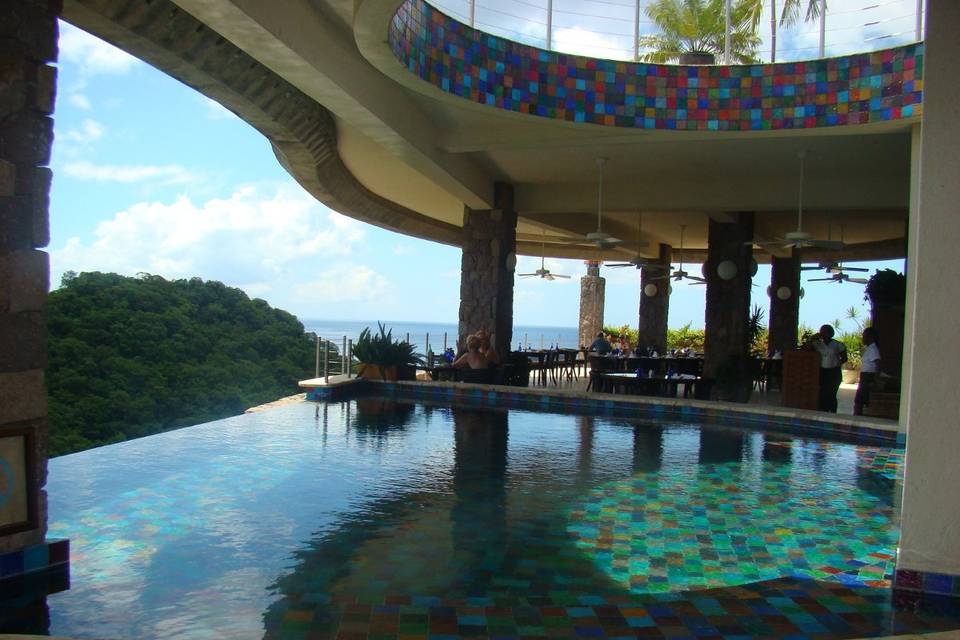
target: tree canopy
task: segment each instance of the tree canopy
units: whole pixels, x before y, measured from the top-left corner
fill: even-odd
[[[646,15],[658,26],[659,32],[639,38],[639,47],[651,50],[640,57],[643,61],[656,63],[675,62],[685,53],[702,53],[717,56],[723,54],[726,28],[724,0],[656,0],[645,7]],[[731,53],[733,61],[740,63],[749,63],[756,61],[756,52],[761,40],[757,32],[762,4],[756,0],[734,0],[731,11]]]
[[[168,281],[159,276],[141,274],[136,278],[96,272],[64,275],[62,287],[50,294],[48,306],[49,342],[48,388],[49,392],[50,456],[58,455],[234,415],[251,406],[297,392],[297,381],[313,375],[315,344],[296,317],[224,284],[198,279]]]

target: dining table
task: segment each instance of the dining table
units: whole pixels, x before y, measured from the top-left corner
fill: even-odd
[[[677,397],[679,388],[683,387],[683,398],[689,398],[695,395],[695,386],[703,380],[699,375],[683,374],[669,376],[655,375],[639,376],[635,373],[617,372],[602,372],[597,375],[597,383],[594,387],[594,391],[613,393],[617,393],[663,397]]]

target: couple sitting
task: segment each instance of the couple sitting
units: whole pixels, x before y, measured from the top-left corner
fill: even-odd
[[[456,368],[469,369],[487,369],[499,363],[499,358],[491,343],[491,335],[482,329],[466,338],[465,350],[451,365]]]

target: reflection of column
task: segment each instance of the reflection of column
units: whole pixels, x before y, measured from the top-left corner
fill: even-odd
[[[579,436],[577,454],[577,462],[578,476],[581,478],[587,478],[590,474],[592,463],[595,421],[594,416],[582,415],[578,415],[575,417]]]
[[[719,369],[732,358],[746,359],[749,352],[749,340],[748,323],[750,308],[751,270],[752,249],[749,244],[753,235],[753,214],[748,211],[731,215],[737,220],[732,223],[722,223],[713,219],[709,220],[708,259],[703,272],[707,280],[705,320],[705,344],[704,377],[716,378]]]
[[[497,183],[495,190],[495,209],[482,211],[465,210],[464,217],[459,320],[458,332],[461,338],[482,329],[494,335],[496,349],[501,355],[509,352],[512,338],[514,274],[507,257],[516,254],[516,213],[514,209],[512,185]]]
[[[783,353],[796,347],[799,318],[800,260],[797,256],[784,258],[772,257],[772,263],[770,290],[768,355],[772,355],[777,351]]]
[[[924,70],[923,129],[914,133],[913,150],[920,155],[919,195],[910,199],[920,202],[916,212],[911,211],[907,271],[907,341],[912,343],[904,363],[906,404],[903,410],[907,432],[901,531],[895,588],[937,592],[960,581],[960,548],[956,535],[960,509],[956,488],[960,485],[960,467],[955,459],[960,448],[960,430],[956,425],[960,409],[960,394],[956,393],[957,364],[960,360],[960,343],[957,339],[957,302],[960,298],[960,279],[943,271],[943,266],[956,264],[960,219],[955,213],[960,199],[960,163],[956,151],[960,146],[960,123],[955,116],[960,94],[955,65],[960,46],[955,34],[960,27],[960,2],[928,2]],[[914,572],[943,575],[926,579]]]
[[[490,579],[497,573],[490,565],[498,563],[494,557],[487,561],[488,555],[501,553],[507,541],[505,473],[507,465],[508,413],[481,412],[468,409],[453,408],[455,450],[454,454],[453,487],[456,502],[451,512],[454,555],[458,576],[472,576],[473,583],[460,585],[471,593],[485,593]]]
[[[652,473],[660,470],[662,464],[663,448],[663,428],[654,424],[635,425],[633,432],[633,473]]]
[[[581,278],[579,329],[579,338],[580,346],[589,346],[603,327],[605,296],[605,278],[600,276],[599,267],[600,263],[596,261],[588,261],[587,275]]]
[[[669,273],[669,267],[672,257],[671,245],[660,244],[658,263],[667,267],[667,270],[652,268],[642,268],[640,280],[639,326],[638,347],[652,349],[664,355],[667,350],[667,339],[670,279],[661,279]]]
[[[698,460],[702,464],[716,464],[728,462],[740,462],[743,456],[745,436],[743,432],[719,430],[700,428],[700,444]]]

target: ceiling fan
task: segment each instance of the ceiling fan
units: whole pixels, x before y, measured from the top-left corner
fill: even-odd
[[[815,267],[801,267],[801,271],[816,271],[823,270],[827,273],[833,274],[842,273],[846,271],[863,272],[868,272],[870,269],[859,267],[844,267],[841,261],[822,261]],[[843,242],[843,233],[844,225],[840,225],[840,241]],[[828,231],[828,237],[830,235]]]
[[[846,245],[841,241],[815,239],[811,233],[802,230],[803,212],[803,193],[805,160],[807,152],[803,150],[797,153],[800,161],[798,200],[797,230],[786,233],[782,239],[766,242],[750,242],[746,244],[755,244],[762,247],[780,247],[790,249],[800,249],[808,247],[812,247],[829,250],[840,250]]]
[[[518,274],[518,277],[526,278],[531,277],[538,277],[550,281],[560,278],[561,279],[570,279],[569,275],[551,273],[551,270],[545,268],[545,254],[544,245],[542,242],[541,268],[532,273],[522,274]]]
[[[849,282],[861,284],[865,284],[869,281],[865,278],[851,278],[850,275],[841,271],[839,272],[834,272],[830,277],[824,278],[820,278],[808,279],[808,282],[824,281],[841,283],[845,282]]]
[[[618,263],[608,263],[607,267],[616,267],[620,268],[627,267],[633,267],[637,269],[653,269],[666,270],[670,267],[656,260],[640,255],[638,250],[637,255],[633,258],[626,262]],[[636,245],[638,249],[649,245],[649,242],[642,240],[642,213],[638,218],[638,233]]]
[[[653,280],[662,280],[671,279],[678,282],[685,279],[693,281],[691,284],[706,284],[706,279],[695,276],[692,276],[687,272],[683,270],[683,242],[686,225],[680,225],[680,232],[679,264],[679,268],[673,271],[673,273],[655,278]]]
[[[603,178],[603,168],[608,158],[597,158],[597,163],[599,171],[598,203],[597,210],[597,227],[596,231],[586,234],[584,238],[571,241],[568,244],[593,244],[599,249],[603,250],[611,248],[624,242],[602,231]]]

